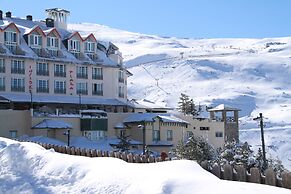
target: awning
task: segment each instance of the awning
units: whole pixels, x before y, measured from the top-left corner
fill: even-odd
[[[91,97],[81,96],[82,97],[76,96],[71,96],[63,95],[65,96],[57,95],[52,96],[46,95],[37,95],[33,94],[32,97],[32,102],[41,103],[50,103],[71,104],[79,104],[81,101],[81,104],[92,105],[102,105],[123,106],[131,106],[129,103],[120,101],[121,100],[115,99],[99,98],[95,97]],[[0,99],[7,100],[11,102],[25,102],[30,103],[31,101],[31,95],[29,94],[12,94],[0,93]]]
[[[32,129],[72,129],[72,125],[64,121],[60,120],[44,119],[43,121],[32,127]]]

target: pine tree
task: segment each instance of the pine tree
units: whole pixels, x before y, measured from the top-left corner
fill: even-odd
[[[203,138],[199,136],[191,136],[188,141],[184,143],[183,141],[180,142],[173,151],[174,154],[180,159],[196,160],[199,163],[206,160],[210,160],[214,159],[215,155],[215,152],[213,147]]]
[[[121,152],[128,152],[126,151],[130,150],[131,143],[129,142],[132,141],[128,138],[130,137],[122,134],[120,137],[117,138],[120,140],[118,144],[116,145],[116,149]]]
[[[179,105],[179,111],[185,114],[186,116],[189,111],[190,102],[189,104],[190,101],[189,100],[189,96],[183,93],[181,93],[180,100],[178,103]]]

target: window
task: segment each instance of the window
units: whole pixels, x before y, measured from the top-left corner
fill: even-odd
[[[77,89],[76,87],[77,91],[77,94],[80,94],[87,95],[88,93],[87,83],[77,83]]]
[[[102,80],[103,78],[103,69],[98,67],[99,68],[93,67],[92,72],[92,79]]]
[[[59,47],[59,41],[57,37],[47,37],[47,47],[48,49],[52,49],[57,50]]]
[[[40,93],[49,93],[49,81],[47,80],[37,80],[37,92]]]
[[[17,130],[11,130],[9,131],[10,137],[11,138],[17,138]]]
[[[25,91],[24,82],[24,78],[12,78],[11,81],[11,91],[19,92],[23,92]]]
[[[105,135],[105,131],[84,131],[84,136],[85,136],[89,139],[93,141],[95,141],[99,140],[104,139]]]
[[[66,66],[62,64],[54,64],[54,76],[57,77],[66,77]]]
[[[48,63],[37,62],[37,70],[36,74],[42,76],[49,76],[49,74]]]
[[[16,45],[17,43],[17,33],[12,31],[5,31],[4,34],[4,41],[6,45]]]
[[[5,91],[5,78],[4,77],[0,77],[0,91]]]
[[[5,60],[4,59],[0,59],[0,73],[5,73]]]
[[[80,52],[80,41],[78,40],[69,40],[69,50],[72,51],[76,52]]]
[[[160,131],[158,130],[153,130],[153,141],[160,141]]]
[[[91,53],[95,52],[95,42],[85,42],[85,52],[87,53]]]
[[[122,70],[119,70],[118,74],[118,78],[119,82],[124,83],[124,74]]]
[[[172,141],[173,139],[173,131],[171,130],[167,130],[167,141]]]
[[[88,68],[84,66],[78,66],[77,69],[77,78],[82,78],[87,79],[88,77]]]
[[[60,94],[66,94],[66,82],[64,81],[55,81],[54,84],[54,92]]]
[[[11,73],[18,74],[25,74],[24,63],[24,61],[18,60],[11,60]]]
[[[32,34],[34,35],[29,35],[29,42],[30,46],[35,47],[41,47],[42,43],[42,36],[40,35],[36,35]]]
[[[93,83],[92,90],[92,94],[95,95],[101,95],[102,97],[103,93],[103,84],[101,83]]]
[[[223,137],[223,132],[215,132],[215,136],[218,137]]]
[[[209,130],[209,127],[200,127],[200,130]]]
[[[118,91],[119,96],[120,98],[124,98],[124,86],[119,86]]]

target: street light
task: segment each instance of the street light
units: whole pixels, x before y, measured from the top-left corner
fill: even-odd
[[[67,132],[64,132],[63,135],[67,135],[67,145],[69,148],[70,144],[70,131],[68,128]]]
[[[145,121],[143,126],[142,124],[138,125],[138,128],[141,129],[142,127],[143,133],[143,155],[145,155],[146,145],[146,140],[145,125]]]
[[[263,154],[264,168],[267,168],[266,154],[265,149],[264,133],[263,124],[263,117],[262,113],[259,113],[259,117],[254,118],[253,120],[260,120],[261,135],[262,147]]]

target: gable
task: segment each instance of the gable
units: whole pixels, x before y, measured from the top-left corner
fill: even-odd
[[[15,32],[20,33],[19,29],[18,28],[14,23],[10,23],[10,24],[6,26],[3,30],[4,31],[11,31]]]

